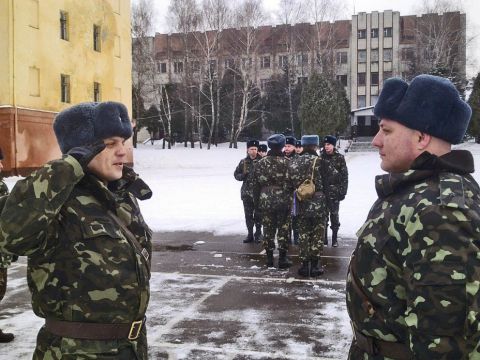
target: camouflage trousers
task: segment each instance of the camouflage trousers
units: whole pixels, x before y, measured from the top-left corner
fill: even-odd
[[[282,211],[268,212],[264,212],[262,218],[264,230],[263,246],[266,251],[273,251],[275,248],[275,237],[277,238],[279,250],[288,250],[288,243],[290,227],[290,213],[289,209],[281,210]]]
[[[307,261],[314,257],[318,257],[322,255],[323,251],[323,243],[325,224],[325,219],[323,218],[298,216],[297,219],[299,231],[299,257],[301,261]]]
[[[33,360],[84,360],[88,359],[103,360],[148,360],[146,331],[145,326],[142,329],[140,337],[136,341],[120,340],[88,340],[67,338],[63,338],[52,334],[42,327],[37,336],[37,345],[33,356]]]
[[[261,231],[261,227],[262,225],[260,213],[259,211],[255,211],[255,207],[254,204],[253,199],[249,198],[243,198],[242,200],[243,202],[245,218],[246,224],[249,234],[253,233],[253,228],[255,224],[256,230],[257,231]]]
[[[326,220],[326,226],[328,226],[329,216],[330,218],[330,228],[333,230],[338,230],[340,226],[339,217],[339,201],[337,200],[330,200],[329,203],[329,215],[327,215]]]
[[[0,302],[4,297],[6,292],[7,284],[7,268],[4,268],[0,267]]]

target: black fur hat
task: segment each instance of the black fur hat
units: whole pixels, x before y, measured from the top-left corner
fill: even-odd
[[[334,147],[336,146],[337,138],[331,135],[328,135],[324,137],[323,142],[323,143],[327,143],[333,145]]]
[[[286,136],[285,139],[285,144],[289,144],[295,146],[296,144],[296,138],[292,136]]]
[[[303,146],[302,145],[301,140],[296,140],[295,147],[299,148]]]
[[[259,145],[259,141],[257,140],[250,140],[248,141],[247,141],[246,145],[247,149],[251,147],[257,147],[258,150]]]
[[[440,77],[429,75],[419,75],[413,79],[410,85],[398,78],[391,78],[385,81],[384,86],[374,110],[375,116],[380,119],[384,118],[396,121],[412,129],[418,130],[444,140],[452,144],[457,144],[462,141],[469,123],[471,115],[471,107],[461,99],[457,90],[450,80]]]
[[[123,104],[116,102],[88,102],[75,105],[60,112],[56,117],[53,124],[54,131],[62,153],[67,153],[71,148],[88,144],[111,137],[116,136],[127,138],[131,137],[132,133],[132,127],[127,109]]]
[[[260,144],[258,148],[258,151],[263,152],[267,152],[268,150],[268,149],[267,145],[263,144]]]
[[[273,150],[280,150],[285,146],[285,142],[286,140],[284,135],[282,134],[275,134],[273,135],[272,135],[267,139],[268,147]]]

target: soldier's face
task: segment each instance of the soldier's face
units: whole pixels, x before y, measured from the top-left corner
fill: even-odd
[[[254,159],[257,155],[258,150],[257,147],[252,147],[254,146],[247,148],[247,153],[251,159]]]
[[[395,121],[386,119],[382,119],[379,125],[380,129],[372,141],[372,145],[378,148],[381,159],[381,167],[384,171],[391,172],[404,172],[409,170],[411,164],[420,153],[417,148],[418,142],[418,131],[411,129]]]
[[[0,173],[1,173],[3,169],[3,164],[1,159],[0,161]]]
[[[295,152],[295,146],[290,144],[286,144],[284,148],[285,153],[288,155],[290,155],[294,150]]]
[[[334,150],[334,146],[332,144],[326,143],[324,145],[324,149],[326,153],[330,155],[332,154]]]
[[[303,147],[295,147],[295,151],[297,154],[301,154],[303,151]]]
[[[103,140],[107,147],[104,150],[94,157],[92,161],[88,165],[88,170],[94,174],[102,180],[106,182],[117,180],[122,177],[123,169],[123,165],[126,160],[127,150],[125,143],[126,139],[119,137],[111,137]]]

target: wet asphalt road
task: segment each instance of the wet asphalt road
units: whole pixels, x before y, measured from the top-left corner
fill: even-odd
[[[154,252],[152,259],[151,299],[147,315],[148,334],[150,359],[236,359],[346,359],[351,336],[345,305],[345,279],[348,260],[355,244],[354,240],[340,238],[338,248],[324,247],[323,265],[326,273],[318,278],[300,278],[297,274],[299,263],[296,246],[291,245],[289,256],[294,264],[289,270],[267,269],[260,244],[242,244],[243,236],[215,236],[210,233],[185,232],[154,233]],[[12,359],[11,354],[14,349],[18,360],[30,359],[35,342],[35,335],[43,321],[31,314],[30,297],[25,281],[26,259],[22,258],[9,270],[9,287],[5,298],[0,305],[0,327],[13,329],[17,336],[14,343],[0,345],[0,360]],[[279,253],[275,252],[275,267]]]

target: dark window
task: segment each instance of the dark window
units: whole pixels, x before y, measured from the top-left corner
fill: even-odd
[[[183,62],[174,62],[174,73],[183,73]]]
[[[68,25],[68,13],[64,11],[60,11],[60,38],[64,40],[69,40]]]
[[[392,61],[393,56],[393,52],[392,48],[385,48],[383,51],[383,60],[386,61]]]
[[[379,73],[377,72],[372,72],[371,75],[371,85],[378,85],[379,83]]]
[[[94,50],[100,52],[101,50],[101,27],[98,25],[94,25],[93,28],[93,46]]]
[[[367,58],[367,54],[366,50],[359,50],[358,53],[358,63],[365,63]]]
[[[358,29],[357,35],[358,39],[365,39],[366,37],[366,30],[364,29],[360,29],[359,31]]]
[[[68,75],[61,74],[61,102],[68,103],[70,103],[70,76]]]
[[[364,95],[359,95],[358,97],[358,101],[357,106],[358,108],[362,108],[366,106],[366,96]]]
[[[378,49],[372,49],[370,54],[370,58],[371,62],[378,62]]]
[[[284,68],[286,68],[288,65],[288,56],[286,55],[280,55],[279,58],[279,67]]]
[[[365,86],[366,82],[366,73],[358,73],[358,84],[356,85],[361,86]]]
[[[263,56],[261,59],[261,68],[270,68],[270,56]]]
[[[235,63],[233,58],[227,58],[229,59],[225,59],[224,64],[225,64],[225,68],[228,68],[233,69]]]
[[[297,54],[297,64],[300,65],[307,65],[308,63],[308,54],[301,53],[303,54]]]
[[[346,64],[348,60],[348,57],[347,52],[337,52],[336,55],[336,60],[337,64]]]
[[[94,82],[94,102],[100,102],[101,100],[101,87],[100,83],[96,82]]]
[[[378,28],[372,28],[371,31],[371,38],[378,38],[379,34]]]
[[[308,77],[298,77],[297,80],[298,83],[301,84],[306,84],[308,81]]]
[[[385,27],[383,30],[384,37],[392,37],[392,27]]]
[[[200,62],[197,60],[193,61],[192,62],[192,71],[196,72],[200,71]]]
[[[166,73],[167,71],[167,63],[163,62],[161,63],[157,63],[158,67],[158,71],[161,73]]]
[[[337,75],[336,78],[339,83],[343,86],[346,87],[347,85],[347,75]]]

